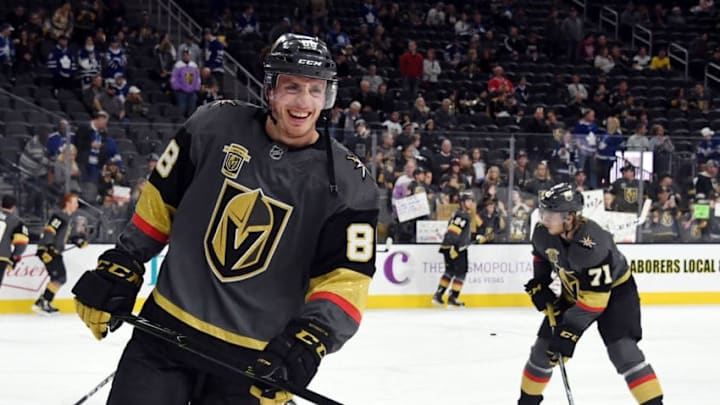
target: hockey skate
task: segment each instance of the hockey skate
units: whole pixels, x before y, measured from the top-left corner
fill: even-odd
[[[433,295],[431,302],[434,306],[439,306],[441,307],[445,305],[442,294],[439,294],[437,293]]]
[[[59,311],[56,307],[52,306],[50,302],[41,297],[36,300],[32,307],[32,310],[37,313],[44,315],[50,315],[54,314]]]
[[[465,303],[461,301],[459,301],[456,297],[452,296],[450,296],[448,300],[448,308],[457,308],[464,307],[465,305]]]

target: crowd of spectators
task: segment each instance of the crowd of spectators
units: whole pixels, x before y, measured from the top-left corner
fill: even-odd
[[[426,193],[431,211],[428,219],[444,219],[461,191],[472,188],[478,198],[476,229],[488,241],[527,241],[530,215],[543,191],[560,181],[569,181],[582,190],[606,189],[606,209],[638,213],[644,196],[655,201],[647,229],[668,221],[664,210],[671,208],[677,237],[692,217],[694,203],[708,201],[712,206],[720,190],[715,183],[720,142],[709,124],[717,110],[713,97],[702,82],[653,90],[634,77],[677,78],[665,47],[630,49],[627,42],[612,40],[603,32],[591,32],[574,6],[558,4],[544,10],[540,25],[528,23],[538,14],[524,1],[492,1],[484,3],[440,2],[424,7],[414,2],[358,1],[352,26],[334,12],[332,1],[301,1],[293,14],[266,21],[257,15],[251,3],[237,10],[223,2],[211,2],[212,14],[200,39],[186,33],[179,44],[153,26],[148,15],[130,24],[121,1],[64,3],[55,10],[14,8],[0,28],[0,66],[8,80],[19,80],[20,76],[50,74],[47,84],[56,96],[66,90],[78,95],[93,118],[85,122],[58,121],[57,131],[45,139],[35,134],[21,152],[19,164],[32,182],[79,189],[109,215],[126,215],[147,174],[127,177],[121,139],[132,137],[134,118],[147,116],[154,104],[145,98],[142,84],[126,69],[134,58],[152,55],[152,78],[180,117],[187,117],[199,105],[224,97],[224,52],[231,41],[272,41],[286,31],[322,37],[332,49],[338,68],[340,85],[338,102],[331,112],[330,134],[367,162],[386,195],[388,211],[395,215],[394,202],[411,194]],[[687,13],[714,13],[714,7],[705,3],[696,8],[626,7],[621,17],[622,27],[649,20],[653,26],[678,27]],[[643,168],[627,165],[621,154],[625,152],[652,152],[652,173],[642,188],[634,174]],[[394,215],[386,232],[400,242],[414,242],[414,222],[399,223]],[[689,174],[697,175],[698,182],[679,177],[678,151],[691,154]],[[711,58],[720,53],[710,49],[707,34],[700,36],[691,50]],[[110,120],[124,131],[110,134],[106,129]],[[27,201],[33,211],[40,210],[36,196]],[[676,141],[702,131],[703,139]],[[681,128],[669,117],[685,119]],[[708,228],[693,225],[695,234]],[[434,33],[442,42],[421,34]],[[535,66],[551,67],[542,71],[532,71]]]

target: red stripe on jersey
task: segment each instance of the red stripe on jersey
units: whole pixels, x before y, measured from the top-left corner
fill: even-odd
[[[29,243],[28,241],[24,240],[22,241],[14,241],[10,244],[15,245],[28,245]]]
[[[308,301],[318,300],[322,299],[330,301],[338,306],[349,316],[358,324],[360,324],[362,316],[361,312],[351,303],[343,297],[339,295],[326,291],[324,292],[313,293],[309,298]]]
[[[585,304],[578,300],[577,303],[576,301],[578,307],[586,311],[596,313],[600,313],[604,311],[606,307],[593,307]]]
[[[533,258],[533,262],[546,262],[546,260],[541,257],[534,255]]]
[[[136,213],[132,216],[132,223],[139,229],[148,236],[158,242],[163,243],[167,243],[168,239],[168,235],[161,232],[154,227],[142,218]]]
[[[628,383],[629,388],[632,389],[642,384],[651,380],[656,379],[656,375],[653,373],[646,375]]]
[[[532,374],[526,369],[523,372],[523,376],[527,378],[532,381],[539,383],[546,383],[550,381],[550,377],[539,377]]]

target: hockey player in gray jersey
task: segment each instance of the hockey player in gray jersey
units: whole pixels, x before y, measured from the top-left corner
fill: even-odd
[[[59,311],[52,305],[52,301],[58,291],[67,280],[66,268],[63,262],[63,252],[68,241],[81,248],[87,246],[88,242],[83,235],[72,235],[73,228],[71,220],[79,205],[77,194],[69,193],[63,196],[60,209],[52,213],[43,231],[36,254],[44,264],[50,280],[41,296],[37,299],[32,307],[33,311],[43,314],[51,314]]]
[[[448,307],[461,307],[465,304],[458,300],[468,269],[468,260],[467,249],[471,242],[471,215],[476,204],[475,197],[471,191],[463,191],[459,197],[460,207],[455,211],[448,223],[448,228],[439,251],[443,255],[445,266],[445,271],[441,277],[438,287],[432,298],[432,304],[441,306],[445,304],[443,296],[450,286],[448,302]]]
[[[636,284],[625,258],[614,243],[612,235],[593,221],[580,215],[584,204],[582,194],[566,183],[560,183],[544,193],[539,202],[541,223],[537,225],[532,238],[534,277],[524,286],[538,311],[547,311],[548,303],[557,313],[557,326],[552,330],[547,317],[543,320],[522,375],[520,405],[539,405],[543,399],[542,394],[550,379],[555,364],[573,356],[575,346],[590,325],[596,322],[610,359],[619,374],[623,376],[637,403],[645,405],[662,405],[663,393],[657,377],[638,346],[642,334],[639,297]],[[557,272],[562,284],[562,294],[557,298],[550,288],[552,272]]]
[[[265,92],[269,112],[226,100],[200,107],[171,140],[144,189],[130,224],[120,235],[116,247],[99,256],[97,269],[85,273],[75,286],[77,312],[98,340],[106,336],[111,315],[130,313],[144,275],[144,264],[168,245],[155,288],[142,308],[141,316],[186,335],[204,350],[244,369],[249,363],[259,376],[280,376],[297,386],[308,386],[325,354],[339,350],[358,329],[367,300],[369,285],[375,270],[375,231],[379,207],[378,190],[372,177],[357,156],[315,128],[321,112],[333,107],[337,89],[335,62],[325,44],[316,38],[286,33],[275,42],[265,60]],[[289,395],[253,385],[250,380],[228,374],[159,339],[136,330],[122,355],[109,397],[108,404],[249,404],[285,403]]]
[[[20,218],[16,214],[16,201],[14,197],[10,195],[6,195],[2,197],[2,204],[0,210],[0,286],[6,272],[9,268],[13,268],[20,259],[29,242],[29,236],[28,229]]]

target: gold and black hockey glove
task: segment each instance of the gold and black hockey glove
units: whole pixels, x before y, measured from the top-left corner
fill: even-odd
[[[270,340],[264,351],[260,353],[254,365],[253,372],[258,376],[279,381],[286,381],[298,387],[306,387],[315,375],[322,359],[327,352],[327,347],[330,337],[326,329],[313,321],[305,319],[297,319],[290,322],[281,334]]]
[[[543,312],[547,310],[548,304],[555,306],[557,298],[553,292],[546,283],[544,283],[540,280],[533,278],[528,281],[524,286],[525,290],[531,298],[532,302],[538,311]]]
[[[144,266],[138,261],[131,258],[127,253],[114,249],[105,252],[99,257],[96,269],[84,273],[75,285],[72,290],[75,295],[76,312],[98,340],[106,336],[111,319],[111,315],[126,315],[131,313],[138,293],[143,281]],[[110,326],[111,332],[121,325],[117,323]]]
[[[556,365],[562,356],[563,362],[572,357],[577,343],[582,334],[582,332],[566,325],[558,325],[554,330],[547,352],[552,365]]]
[[[50,245],[51,246],[40,245],[37,249],[36,254],[45,265],[49,264],[51,262],[61,255],[59,252],[54,246]]]

